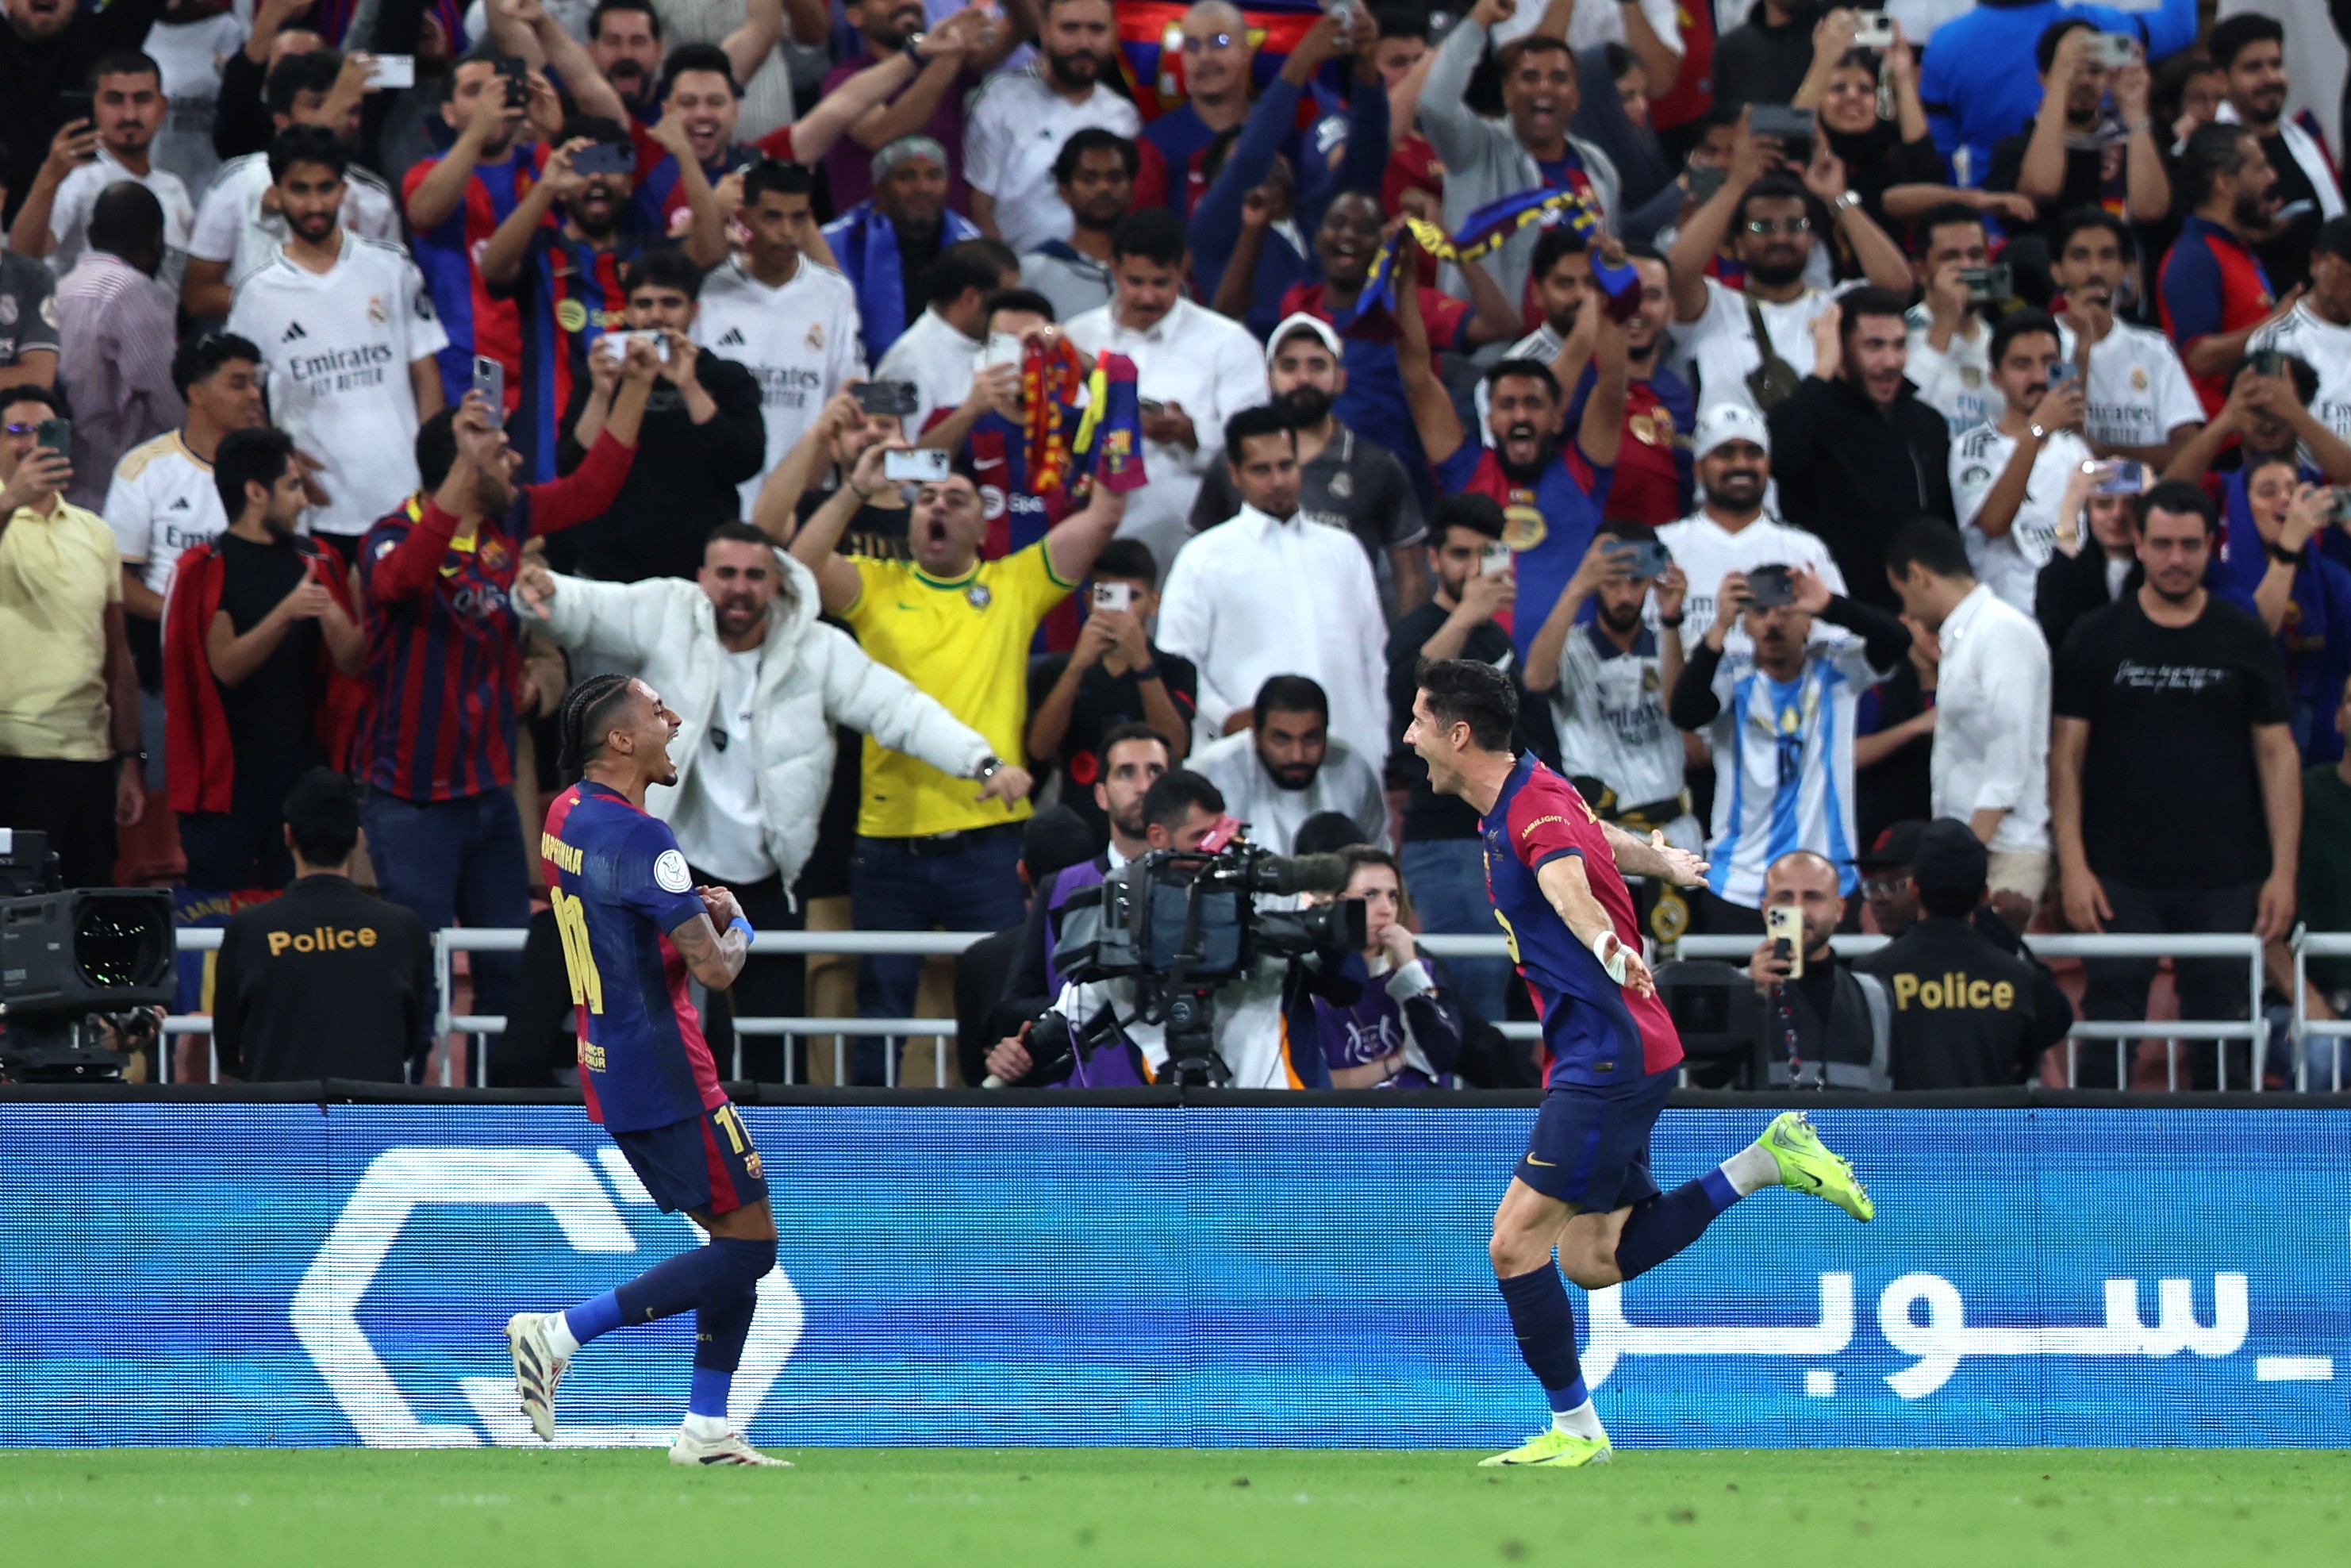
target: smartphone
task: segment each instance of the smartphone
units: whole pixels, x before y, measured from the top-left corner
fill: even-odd
[[[597,141],[582,149],[575,155],[571,166],[575,172],[584,176],[614,174],[633,172],[635,160],[632,149],[626,145],[613,142]]]
[[[1703,205],[1718,193],[1726,179],[1726,171],[1718,165],[1691,162],[1686,167],[1686,178],[1688,195],[1695,204]]]
[[[1153,399],[1138,397],[1137,407],[1141,413],[1155,415],[1164,413],[1165,406],[1163,402]]]
[[[1804,951],[1802,911],[1794,905],[1773,905],[1765,911],[1768,936],[1773,946],[1773,956],[1789,958],[1791,967],[1786,977],[1790,980],[1801,979],[1803,974]]]
[[[1791,568],[1781,565],[1757,567],[1746,575],[1753,606],[1764,609],[1792,605],[1796,595]]]
[[[2265,377],[2276,377],[2284,372],[2284,354],[2274,347],[2253,350],[2250,357],[2250,365],[2256,374]]]
[[[504,97],[507,107],[515,110],[526,108],[529,100],[525,64],[520,60],[510,57],[502,59],[496,69],[504,79]]]
[[[2094,495],[2135,495],[2143,493],[2148,486],[2148,473],[2145,465],[2135,461],[2117,460],[2093,465],[2098,475],[2092,487]]]
[[[1094,610],[1124,612],[1131,610],[1133,592],[1131,584],[1122,581],[1098,581],[1092,587],[1092,606]]]
[[[1671,565],[1671,556],[1663,543],[1651,539],[1622,542],[1611,548],[1611,554],[1625,561],[1628,574],[1633,578],[1648,579],[1661,576]]]
[[[37,429],[37,444],[38,447],[53,451],[62,455],[69,455],[72,432],[72,421],[63,418],[53,418],[40,421]]]
[[[892,482],[934,483],[946,478],[949,471],[950,460],[948,453],[936,447],[885,452],[883,462],[883,477]]]
[[[2089,57],[2109,70],[2119,69],[2133,64],[2137,59],[2137,47],[2135,40],[2124,34],[2100,33],[2089,52]]]
[[[2326,520],[2330,522],[2341,522],[2351,518],[2351,487],[2335,486],[2328,490]]]
[[[1014,334],[998,332],[989,334],[987,344],[977,363],[977,369],[984,370],[1003,366],[1019,366],[1024,358],[1024,346],[1021,339]]]
[[[1994,303],[2007,300],[2013,292],[2012,270],[2008,264],[2001,263],[1979,268],[1961,268],[1959,275],[1960,282],[1968,289],[1970,301],[1974,303]]]
[[[1785,105],[1753,104],[1749,110],[1749,129],[1754,136],[1770,138],[1780,141],[1784,158],[1799,163],[1809,163],[1815,127],[1813,113]]]
[[[495,359],[476,355],[473,361],[473,390],[480,394],[487,407],[491,423],[502,428],[504,416],[505,374],[503,364]]]
[[[1884,12],[1864,12],[1857,16],[1852,39],[1852,47],[1856,48],[1882,50],[1891,47],[1895,41],[1896,28],[1894,19]]]
[[[94,95],[87,91],[60,91],[57,96],[57,117],[60,124],[79,120],[94,123]]]
[[[1510,572],[1514,567],[1514,552],[1507,543],[1493,541],[1481,547],[1479,570],[1481,576],[1490,576]]]
[[[1332,16],[1337,27],[1343,34],[1352,27],[1353,13],[1353,0],[1321,0],[1322,8]]]
[[[664,332],[648,329],[616,329],[604,331],[597,340],[597,349],[608,357],[616,361],[624,356],[628,343],[633,340],[643,340],[650,344],[658,361],[666,363],[669,357],[667,336]]]
[[[369,78],[371,85],[384,89],[413,88],[415,84],[415,57],[412,55],[381,55],[372,57]]]
[[[893,381],[867,381],[857,383],[852,391],[862,410],[870,416],[881,415],[904,417],[914,413],[919,405],[917,392],[913,382]]]
[[[2071,383],[2077,378],[2078,367],[2074,361],[2062,358],[2051,362],[2048,368],[2047,387],[2052,391]]]

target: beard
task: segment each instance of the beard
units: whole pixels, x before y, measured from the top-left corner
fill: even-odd
[[[1332,411],[1333,401],[1330,393],[1316,386],[1301,385],[1292,389],[1276,400],[1276,406],[1300,428],[1319,426]]]
[[[1296,764],[1278,766],[1261,758],[1261,763],[1277,786],[1286,791],[1303,791],[1311,787],[1319,770],[1319,764]]]
[[[2249,231],[2263,229],[2271,221],[2271,207],[2267,196],[2248,191],[2237,194],[2232,205],[2231,215],[2237,226]]]
[[[1780,260],[1757,260],[1745,263],[1745,270],[1748,277],[1769,287],[1782,287],[1798,281],[1803,277],[1807,263],[1807,257],[1792,262]]]
[[[1498,465],[1513,485],[1526,487],[1535,485],[1552,462],[1556,454],[1556,436],[1547,434],[1539,438],[1535,457],[1527,464],[1513,463],[1499,446],[1494,450]],[[1534,435],[1533,426],[1522,423],[1510,428],[1507,434],[1512,441],[1522,440]]]
[[[1099,79],[1101,65],[1099,57],[1089,51],[1078,51],[1065,56],[1048,50],[1043,53],[1050,73],[1059,86],[1073,89],[1094,85]]]
[[[1141,841],[1147,838],[1147,823],[1144,811],[1142,800],[1138,798],[1124,814],[1109,813],[1109,820],[1116,831],[1122,836],[1133,841]]]

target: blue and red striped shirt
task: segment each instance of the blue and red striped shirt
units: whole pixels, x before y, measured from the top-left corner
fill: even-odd
[[[454,407],[472,387],[472,358],[476,354],[498,360],[506,369],[507,413],[513,413],[524,381],[519,317],[513,298],[491,295],[478,263],[490,238],[535,181],[548,152],[543,146],[515,147],[502,162],[476,163],[459,207],[442,223],[413,234],[411,246],[449,340],[437,356],[447,402]],[[444,155],[435,155],[411,166],[402,183],[403,207]]]
[[[644,123],[632,120],[629,128],[636,151],[636,183],[624,227],[646,239],[682,237],[689,225],[689,206],[681,184],[682,172],[677,159],[655,140]],[[794,162],[792,128],[785,125],[750,144],[736,143],[726,148],[715,163],[704,166],[705,176],[714,186],[726,175],[767,158],[787,162]]]
[[[555,226],[538,231],[513,288],[503,291],[518,308],[523,373],[519,388],[509,379],[508,440],[524,456],[528,478],[544,483],[556,477],[561,419],[579,383],[589,377],[588,355],[606,330],[624,326],[626,298],[620,271],[634,250],[601,250]]]
[[[519,617],[510,599],[523,543],[532,535],[559,531],[600,516],[611,506],[627,476],[636,451],[604,433],[574,474],[549,484],[522,486],[508,513],[460,532],[460,521],[430,498],[417,499],[374,525],[362,539],[360,559],[372,710],[359,751],[365,781],[402,800],[422,802],[457,799],[508,787],[515,777],[516,695],[521,673]]]
[[[1592,951],[1577,939],[1540,887],[1537,874],[1549,862],[1565,855],[1581,856],[1587,883],[1620,940],[1638,953],[1643,941],[1639,920],[1600,822],[1574,787],[1529,754],[1522,754],[1480,826],[1489,895],[1541,1021],[1545,1087],[1624,1083],[1672,1068],[1685,1056],[1670,1015],[1656,992],[1637,998],[1611,977]]]
[[[2234,332],[2261,321],[2275,306],[2271,286],[2258,257],[2228,229],[2192,214],[2184,220],[2178,238],[2161,264],[2158,287],[2161,326],[2184,356],[2198,340],[2208,336]],[[2207,375],[2189,375],[2209,415],[2217,415],[2228,395],[2230,375],[2224,371]]]

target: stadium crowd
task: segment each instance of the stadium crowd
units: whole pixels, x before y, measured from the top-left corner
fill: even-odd
[[[2351,234],[2329,132],[2288,104],[2286,29],[2262,13],[1909,1],[1883,15],[1792,3],[1482,0],[1450,16],[1409,0],[1256,8],[1058,0],[10,0],[0,33],[0,825],[47,832],[69,885],[171,883],[196,924],[333,872],[351,844],[287,832],[287,796],[322,766],[356,780],[361,878],[423,926],[531,927],[523,954],[472,956],[473,1011],[511,1015],[493,1067],[506,1082],[560,1072],[569,1009],[537,827],[559,776],[549,722],[573,678],[637,674],[679,715],[676,785],[653,792],[700,881],[730,884],[758,928],[997,931],[956,973],[965,1081],[1037,1076],[1018,1024],[1056,994],[1050,937],[1068,894],[1149,847],[1189,847],[1228,813],[1277,850],[1342,849],[1371,915],[1353,1007],[1322,1000],[1284,1037],[1288,1082],[1356,1086],[1533,1082],[1489,1029],[1517,1007],[1501,961],[1424,959],[1412,933],[1492,935],[1478,821],[1401,744],[1422,660],[1483,659],[1520,682],[1523,738],[1610,821],[1708,856],[1704,888],[1643,890],[1649,936],[1763,935],[1771,905],[1804,911],[1808,977],[1766,939],[1751,965],[1777,1040],[1725,1081],[1907,1088],[2017,1082],[2073,1017],[2021,934],[2258,932],[2283,989],[2293,928],[2351,928]],[[1830,960],[1828,934],[1867,927],[2001,963],[2009,1045],[1943,1051],[1916,977]],[[709,1013],[716,1049],[763,1081],[825,1071],[741,1017],[841,1011],[846,962],[759,956]],[[2157,960],[2095,958],[2076,989],[2090,1019],[2146,1019]],[[856,961],[853,1009],[899,1019],[924,1003],[919,957]],[[2241,964],[2179,962],[2183,1018],[2243,1017]],[[2314,964],[2313,1014],[2351,1005],[2351,966]],[[428,1047],[407,943],[399,956],[412,1070]],[[852,1082],[892,1076],[892,1043],[854,1047]]]

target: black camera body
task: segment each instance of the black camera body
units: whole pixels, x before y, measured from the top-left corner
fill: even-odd
[[[76,889],[0,898],[0,1079],[17,1082],[107,1082],[120,1079],[126,1060],[95,1043],[110,1019],[130,1009],[171,1005],[177,994],[172,894],[164,889]],[[112,1032],[122,1039],[127,1026],[117,1019]]]

